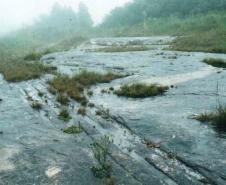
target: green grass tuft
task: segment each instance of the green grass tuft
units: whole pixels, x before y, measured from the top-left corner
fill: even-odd
[[[222,60],[224,59],[214,58],[206,58],[208,59],[204,59],[203,62],[214,67],[222,68],[226,68],[226,61]]]
[[[169,88],[165,86],[161,86],[156,84],[147,85],[143,84],[134,84],[130,85],[125,85],[120,88],[120,89],[115,91],[115,95],[116,93],[119,97],[120,96],[135,98],[142,98],[151,97],[164,94],[168,89]]]
[[[64,133],[71,134],[78,134],[82,132],[83,130],[83,129],[80,125],[78,126],[72,125],[74,126],[71,126],[63,130]]]
[[[71,117],[67,109],[62,109],[59,114],[58,117],[59,119],[64,121],[67,122],[71,119]]]
[[[217,112],[209,113],[204,113],[194,117],[194,119],[195,119],[201,122],[208,122],[212,124],[216,130],[222,132],[226,132],[226,107],[220,106],[219,106],[216,111]]]

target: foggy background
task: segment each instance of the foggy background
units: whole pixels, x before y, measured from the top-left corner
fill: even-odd
[[[2,35],[7,32],[20,28],[23,26],[30,24],[42,14],[48,14],[51,10],[52,6],[56,3],[65,6],[70,6],[76,11],[80,2],[85,3],[91,15],[95,25],[101,22],[105,15],[111,11],[114,7],[120,6],[132,0],[0,0],[0,34]]]

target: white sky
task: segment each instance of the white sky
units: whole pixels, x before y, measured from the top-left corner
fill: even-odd
[[[23,25],[31,23],[34,19],[38,17],[39,15],[47,13],[51,10],[52,5],[56,2],[60,4],[73,7],[76,10],[80,1],[84,2],[88,7],[93,19],[95,23],[96,24],[100,23],[104,16],[111,11],[114,7],[123,5],[125,3],[130,1],[132,0],[0,0],[0,33],[4,33],[5,32],[10,31]]]

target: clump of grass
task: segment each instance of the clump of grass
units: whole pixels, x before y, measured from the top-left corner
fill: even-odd
[[[71,119],[71,117],[67,109],[62,109],[59,114],[58,117],[59,119],[64,121],[67,122]]]
[[[86,109],[82,107],[78,109],[77,114],[84,116],[86,115]]]
[[[114,87],[110,87],[109,89],[110,91],[114,91]]]
[[[120,88],[120,89],[115,91],[115,95],[116,93],[119,97],[120,96],[135,98],[142,98],[151,97],[164,94],[168,89],[168,87],[166,86],[162,86],[155,84],[147,85],[137,83],[139,84],[125,85]]]
[[[16,61],[8,61],[7,63],[1,62],[0,63],[0,73],[2,73],[6,81],[7,80],[9,82],[17,82],[39,78],[44,74],[51,73],[52,73],[57,69],[50,66],[45,65],[40,62],[34,62]]]
[[[72,126],[71,126],[63,130],[64,133],[71,134],[78,134],[82,132],[83,128],[79,125],[78,126],[74,125]]]
[[[119,52],[126,52],[141,51],[146,51],[151,49],[145,46],[110,46],[112,47],[107,47],[94,50],[94,52],[104,52],[108,53]]]
[[[86,87],[91,87],[89,86],[95,85],[99,83],[108,83],[115,79],[123,77],[123,75],[116,74],[109,72],[105,74],[101,74],[94,72],[93,72],[84,71],[79,74],[74,76],[73,79],[79,83],[80,84],[81,84]]]
[[[31,105],[32,108],[39,111],[42,109],[42,104],[37,101],[33,101]]]
[[[86,105],[87,107],[88,101],[85,96],[84,98],[81,102],[81,105],[85,107]]]
[[[88,107],[92,108],[96,105],[94,103],[88,103]]]
[[[57,99],[58,102],[62,105],[68,105],[70,101],[67,95],[63,94],[58,94]]]
[[[161,146],[159,144],[154,142],[150,140],[145,139],[144,142],[145,145],[149,148],[158,148]]]
[[[204,59],[203,62],[214,67],[222,68],[226,68],[226,61],[222,60],[224,59],[214,58],[206,58],[208,59]]]
[[[107,155],[108,157],[111,142],[109,137],[108,136],[104,136],[98,141],[91,144],[91,148],[93,152],[94,156],[100,165],[91,167],[91,170],[94,176],[101,179],[104,178],[111,178],[112,167],[111,163],[107,160]]]
[[[113,80],[119,78],[123,76],[111,73],[103,74],[99,74],[94,72],[90,72],[84,71],[80,73],[72,77],[71,77],[64,75],[59,75],[55,78],[49,82],[50,87],[51,91],[54,89],[59,93],[64,94],[66,94],[71,98],[79,102],[85,101],[86,99],[84,95],[84,90],[85,88],[89,88],[90,86],[95,85],[99,83],[108,83]]]
[[[211,113],[204,113],[194,117],[194,119],[195,119],[201,122],[207,122],[211,123],[214,127],[215,128],[219,131],[222,132],[226,132],[226,107],[220,106],[219,106],[215,112]]]
[[[51,86],[50,87],[49,85],[48,90],[52,95],[56,95],[57,94],[57,90],[55,89]]]
[[[87,94],[89,96],[93,96],[93,91],[88,91]]]
[[[40,91],[38,91],[38,95],[39,97],[43,97],[44,95],[44,93]]]

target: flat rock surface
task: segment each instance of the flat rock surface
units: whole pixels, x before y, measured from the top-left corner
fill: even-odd
[[[104,72],[111,71],[122,74],[128,74],[127,77],[115,80],[107,84],[101,84],[91,87],[94,95],[88,99],[95,104],[95,108],[87,108],[87,116],[83,117],[76,114],[80,104],[73,101],[69,104],[72,119],[69,123],[65,123],[57,118],[61,106],[56,102],[56,98],[48,92],[47,80],[53,77],[49,75],[44,76],[40,79],[17,83],[7,83],[1,76],[0,81],[0,132],[0,185],[26,185],[41,184],[78,185],[103,184],[103,181],[94,177],[90,169],[96,162],[89,144],[105,135],[109,135],[113,141],[110,151],[109,159],[112,163],[114,176],[118,185],[126,184],[131,185],[135,184],[156,185],[163,184],[174,185],[213,184],[226,185],[226,134],[215,129],[207,124],[202,124],[190,118],[192,115],[215,110],[219,100],[223,105],[226,101],[226,73],[223,69],[211,67],[201,62],[204,58],[213,57],[226,59],[226,55],[204,53],[169,51],[164,49],[173,38],[169,37],[151,37],[149,38],[104,38],[93,39],[81,45],[78,49],[66,52],[49,54],[43,57],[41,61],[58,67],[59,72],[72,75],[82,70]],[[118,97],[112,93],[100,93],[103,89],[107,90],[111,87],[117,89],[124,84],[131,84],[135,82],[156,83],[173,87],[165,95],[151,98],[137,99]],[[125,46],[128,45],[136,45],[150,47],[149,51],[143,51],[104,53],[97,49],[114,46]],[[75,135],[64,134],[62,130],[68,126],[80,122],[85,131]],[[30,99],[37,100],[44,105],[41,111],[32,110]],[[105,116],[96,116],[97,109],[103,111]],[[43,98],[38,96],[38,92],[44,92]],[[145,144],[144,140],[149,141],[149,145]]]

